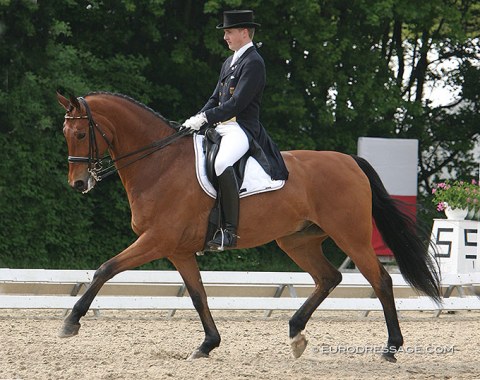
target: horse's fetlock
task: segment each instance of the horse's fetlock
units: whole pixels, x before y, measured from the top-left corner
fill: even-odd
[[[300,322],[297,318],[291,318],[289,322],[289,336],[290,338],[294,338],[296,336],[302,331],[305,329],[305,323]]]
[[[210,347],[215,348],[219,347],[221,342],[221,338],[219,334],[215,334],[205,339],[205,343]]]
[[[219,334],[215,334],[213,335],[206,336],[206,337],[204,341],[201,345],[197,351],[201,352],[208,356],[210,352],[211,351],[215,348],[219,347],[221,340],[220,336]]]
[[[395,347],[395,348],[397,351],[399,347],[403,346],[404,343],[403,336],[399,335],[400,336],[389,337],[388,342],[388,347]]]

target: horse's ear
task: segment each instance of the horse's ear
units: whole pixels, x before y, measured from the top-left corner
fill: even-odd
[[[71,105],[72,105],[78,110],[82,109],[81,108],[80,104],[78,100],[78,98],[73,95],[70,95],[69,100]]]
[[[70,101],[57,91],[56,93],[59,104],[65,108],[65,110],[69,111],[71,107],[71,105]]]

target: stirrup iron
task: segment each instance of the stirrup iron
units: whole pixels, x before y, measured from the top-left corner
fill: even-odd
[[[235,248],[236,246],[236,241],[239,237],[238,235],[227,228],[219,228],[215,233],[213,238],[209,243],[209,248],[214,249],[218,251],[224,251],[226,247],[225,248],[226,233],[228,232],[232,239],[232,245],[228,245],[227,248]],[[220,245],[218,245],[218,241],[215,241],[219,236],[220,238],[219,234],[221,234]]]

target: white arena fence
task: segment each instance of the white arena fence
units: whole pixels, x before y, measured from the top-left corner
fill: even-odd
[[[265,315],[269,316],[273,310],[297,310],[314,289],[314,282],[307,273],[278,272],[246,272],[202,271],[202,280],[206,289],[210,308],[220,310],[265,310]],[[68,270],[16,269],[0,268],[0,309],[71,309],[91,281],[95,272],[91,270]],[[176,310],[194,309],[180,275],[175,271],[157,271],[131,270],[119,274],[106,283],[92,304],[91,309],[97,312],[104,309],[157,310],[169,310],[169,316],[173,316]],[[431,311],[437,316],[443,311],[458,310],[480,310],[480,272],[461,274],[445,274],[441,280],[443,297],[443,305],[438,305],[425,296],[420,296],[412,290],[399,273],[391,273],[397,309]],[[320,306],[318,310],[356,310],[368,312],[382,310],[380,302],[375,297],[370,285],[361,273],[342,273],[343,281]]]

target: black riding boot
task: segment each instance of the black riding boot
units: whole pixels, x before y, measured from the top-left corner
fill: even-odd
[[[233,167],[228,167],[218,178],[220,201],[223,214],[223,229],[216,232],[216,233],[213,239],[206,244],[210,249],[223,251],[226,248],[232,248],[236,246],[237,236],[236,234],[237,230],[239,215],[239,195],[237,182]]]

